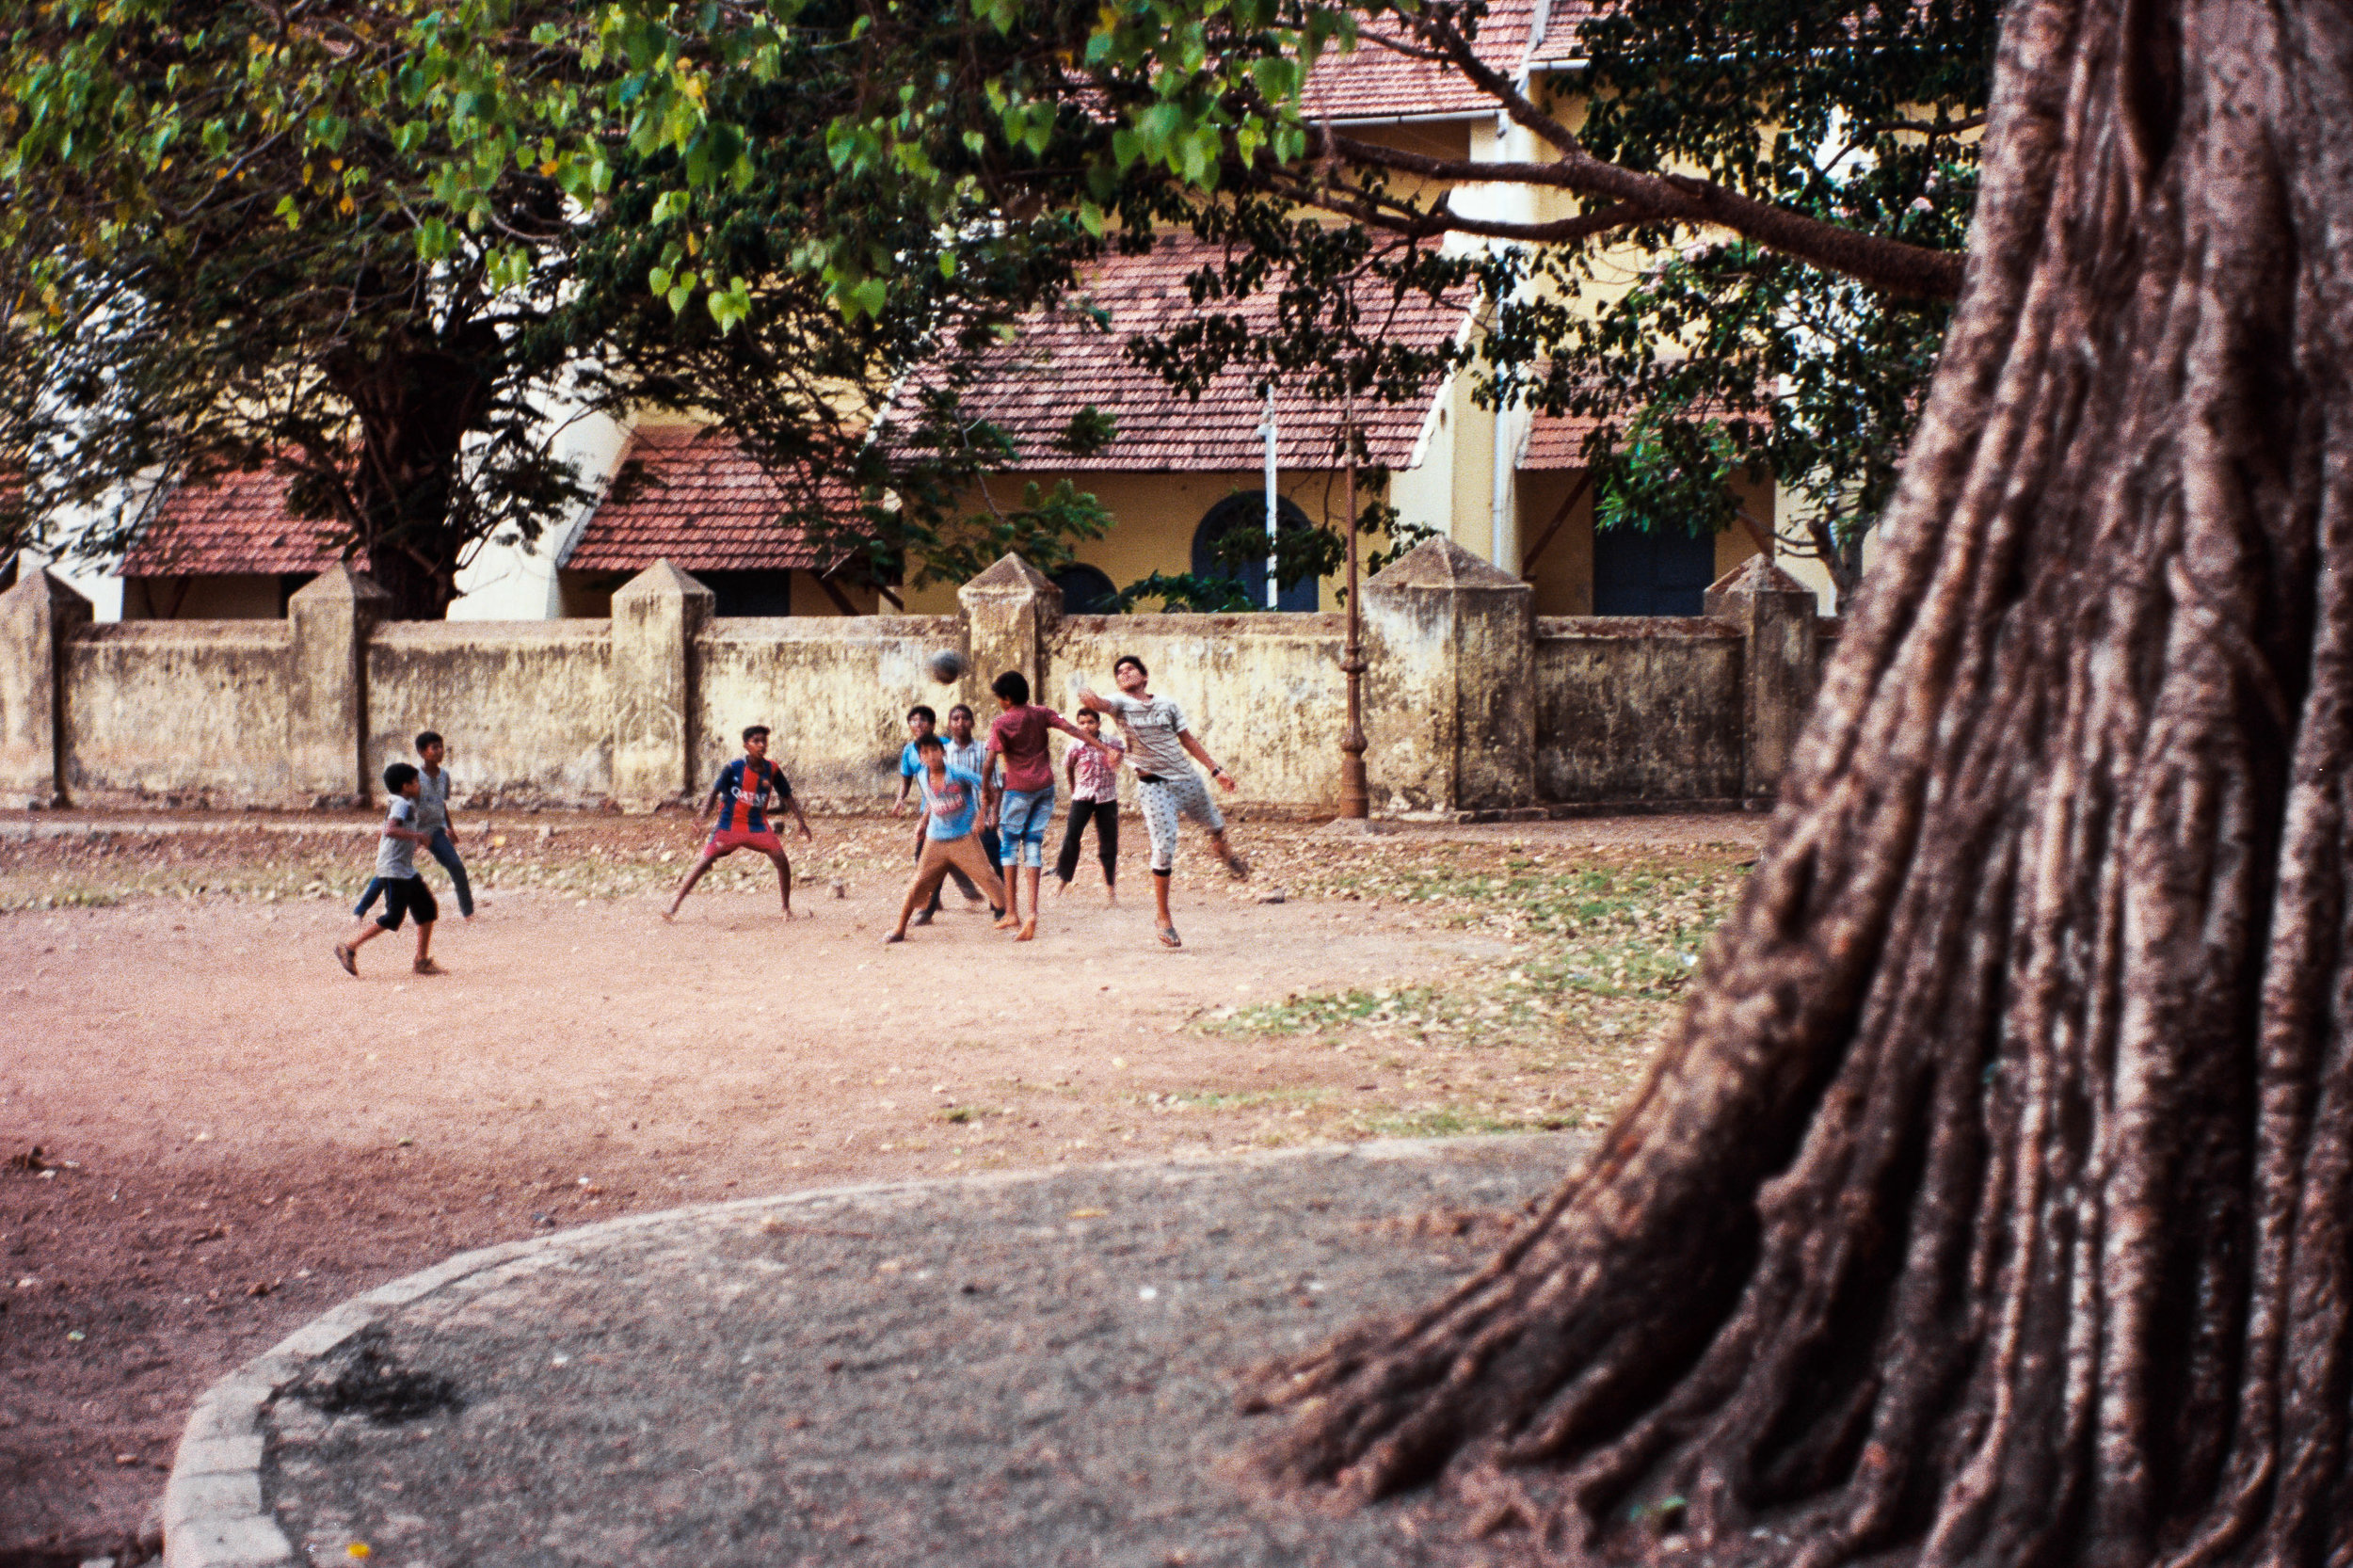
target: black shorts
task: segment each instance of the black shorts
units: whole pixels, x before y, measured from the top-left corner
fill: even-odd
[[[383,881],[384,911],[376,923],[388,932],[398,930],[405,916],[413,918],[419,924],[429,924],[438,920],[438,905],[428,887],[422,877],[413,876],[406,878],[388,878]]]

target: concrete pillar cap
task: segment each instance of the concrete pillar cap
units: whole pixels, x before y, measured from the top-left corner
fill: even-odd
[[[1712,584],[1705,592],[1709,597],[1730,595],[1751,596],[1767,593],[1784,593],[1812,597],[1812,591],[1774,565],[1769,557],[1760,554],[1750,557]]]
[[[290,597],[289,604],[312,604],[325,602],[369,603],[390,603],[391,596],[371,575],[356,569],[347,562],[337,562]]]
[[[1052,596],[1059,599],[1059,589],[1032,565],[1017,555],[1009,553],[958,588],[959,600],[977,599],[998,600]]]
[[[16,584],[6,590],[5,598],[44,596],[51,607],[90,609],[90,601],[76,589],[43,568],[37,568],[21,576]]]
[[[614,593],[615,600],[658,597],[716,599],[713,590],[665,559],[659,559],[631,579]]]
[[[1471,552],[1448,537],[1428,538],[1381,571],[1365,585],[1369,595],[1406,591],[1490,591],[1499,589],[1528,590],[1528,584]]]

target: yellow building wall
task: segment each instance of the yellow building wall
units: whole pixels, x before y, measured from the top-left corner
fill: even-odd
[[[1048,489],[1065,477],[1081,492],[1093,494],[1116,520],[1103,538],[1082,542],[1075,552],[1078,562],[1096,568],[1122,588],[1156,571],[1172,575],[1190,571],[1192,540],[1203,518],[1213,507],[1234,494],[1262,495],[1263,478],[1257,470],[1189,473],[1142,472],[1066,472],[1032,471],[1008,473],[990,482],[990,492],[1000,508],[1016,504],[1029,482]],[[1338,530],[1346,514],[1344,474],[1334,471],[1289,471],[1278,474],[1277,490],[1313,520]],[[957,610],[956,584],[938,583],[903,592],[909,614],[952,614]],[[1325,609],[1339,607],[1345,569],[1322,582],[1319,603]],[[985,503],[977,495],[967,502],[968,509],[984,510]]]

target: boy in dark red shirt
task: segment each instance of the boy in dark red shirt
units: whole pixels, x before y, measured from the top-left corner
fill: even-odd
[[[805,840],[814,839],[787,779],[766,758],[770,733],[766,726],[754,725],[742,733],[745,755],[723,768],[696,815],[696,825],[699,834],[703,818],[716,807],[718,816],[697,859],[687,871],[663,918],[672,920],[687,895],[715,861],[740,848],[750,847],[768,856],[777,870],[784,918],[791,920],[792,870],[781,842],[768,822],[769,810],[790,810]]]
[[[990,728],[985,753],[1002,758],[1001,786],[990,773],[983,775],[989,791],[985,815],[996,821],[1005,888],[1006,913],[998,922],[999,929],[1018,928],[1017,941],[1035,938],[1044,838],[1055,805],[1053,768],[1048,746],[1048,733],[1056,729],[1109,756],[1099,738],[1088,734],[1048,707],[1031,705],[1028,680],[1019,671],[1007,671],[991,682],[1001,711]],[[1020,892],[1026,885],[1028,916],[1023,918]]]

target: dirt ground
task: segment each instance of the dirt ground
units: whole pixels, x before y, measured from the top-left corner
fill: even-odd
[[[1753,855],[1760,819],[1713,816],[1422,830],[1355,840],[1301,825],[1241,824],[1257,875],[1236,886],[1192,850],[1178,878],[1179,953],[1152,943],[1144,886],[1109,910],[1090,859],[1032,944],[1013,944],[958,902],[902,947],[879,945],[904,877],[906,824],[869,819],[817,822],[818,842],[795,849],[798,920],[780,920],[768,866],[743,855],[668,926],[655,913],[692,840],[681,820],[552,815],[460,826],[485,903],[471,924],[448,902],[435,949],[449,975],[412,977],[406,933],[364,949],[355,982],[329,956],[366,866],[367,823],[310,818],[137,822],[42,814],[0,824],[0,1565],[72,1562],[131,1537],[157,1496],[184,1411],[201,1387],[336,1301],[462,1249],[619,1213],[799,1187],[1410,1132],[1593,1125],[1634,1084],[1692,954]]]

